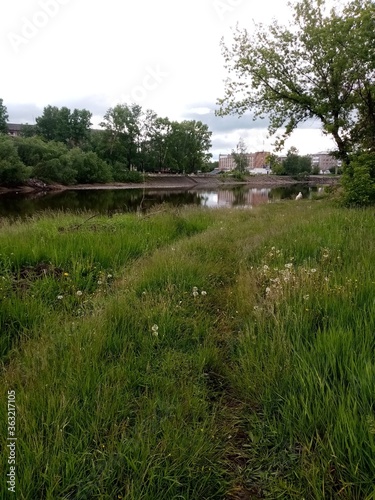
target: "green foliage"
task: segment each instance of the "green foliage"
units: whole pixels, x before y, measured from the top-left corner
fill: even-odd
[[[106,162],[99,158],[97,154],[92,152],[85,153],[78,148],[74,148],[67,153],[64,157],[64,161],[69,165],[72,170],[76,172],[76,181],[79,183],[106,183],[112,181],[112,174],[110,166]]]
[[[15,138],[15,143],[19,157],[24,164],[31,167],[34,167],[52,159],[59,158],[68,151],[67,147],[64,144],[53,141],[46,141],[39,137],[29,137],[27,138]]]
[[[17,153],[13,138],[4,135],[0,135],[0,184],[10,185],[16,185],[22,183],[27,178],[27,170],[24,164],[20,159]]]
[[[311,171],[311,158],[308,156],[299,156],[296,148],[294,146],[288,151],[286,159],[282,163],[283,168],[283,172],[287,175],[295,176],[300,175],[308,175]]]
[[[7,123],[9,118],[6,107],[3,103],[3,99],[0,98],[0,134],[7,134],[8,132],[8,128]]]
[[[344,204],[350,206],[365,206],[375,203],[375,153],[362,153],[353,157],[349,165],[345,167],[344,173],[342,177],[342,185],[344,189],[343,198]]]
[[[139,183],[143,182],[143,176],[141,172],[128,170],[125,165],[117,161],[112,168],[113,176],[113,180],[117,182],[126,182]]]
[[[248,168],[248,166],[247,149],[243,139],[241,137],[237,145],[236,150],[232,150],[232,155],[234,162],[236,166],[235,169],[241,174],[245,173]]]
[[[172,122],[167,118],[160,118],[151,110],[143,111],[140,105],[119,104],[107,111],[101,124],[104,130],[90,130],[91,113],[86,110],[70,110],[66,107],[59,108],[52,106],[44,108],[43,115],[37,118],[37,126],[26,125],[22,127],[21,137],[15,139],[19,157],[28,167],[32,167],[34,176],[46,182],[57,182],[65,184],[110,182],[112,180],[119,182],[141,182],[142,176],[138,172],[166,171],[174,173],[191,173],[208,169],[208,163],[211,156],[208,152],[211,146],[211,133],[206,125],[199,121]]]
[[[27,123],[22,125],[20,133],[20,136],[24,138],[28,138],[33,137],[37,135],[37,128],[35,125],[31,125]]]
[[[73,112],[66,107],[59,108],[51,105],[44,108],[42,116],[36,118],[36,133],[48,141],[54,141],[61,142],[71,147],[83,146],[87,141],[89,137],[92,113],[84,109],[82,110],[74,109]]]

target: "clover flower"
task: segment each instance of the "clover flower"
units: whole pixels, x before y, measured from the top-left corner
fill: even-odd
[[[158,336],[158,325],[156,324],[154,324],[151,329],[152,331],[152,335],[156,337]]]
[[[79,290],[76,292],[77,297],[78,296],[82,296],[83,292]]]
[[[62,300],[63,299],[63,295],[58,295],[57,298],[58,300]]]

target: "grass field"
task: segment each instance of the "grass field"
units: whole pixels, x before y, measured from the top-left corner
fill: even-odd
[[[158,208],[146,215],[117,215],[111,218],[90,215],[48,214],[17,222],[0,221],[0,305],[1,403],[0,408],[1,470],[0,499],[128,499],[132,500],[277,499],[320,499],[375,500],[375,229],[374,210],[345,210],[326,200],[274,203],[251,210],[219,210]],[[14,391],[16,403],[15,497],[8,489],[10,447],[7,408],[8,391]]]

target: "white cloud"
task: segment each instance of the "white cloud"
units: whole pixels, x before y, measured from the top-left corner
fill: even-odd
[[[221,146],[228,144],[229,151],[235,146],[240,134],[244,134],[250,149],[268,147],[272,143],[266,139],[265,122],[248,122],[245,127],[235,116],[220,120],[213,115],[216,99],[223,95],[225,72],[219,43],[222,36],[230,37],[232,27],[239,21],[240,26],[251,28],[253,21],[269,22],[274,16],[281,22],[287,22],[290,16],[287,0],[265,0],[257,3],[246,0],[191,0],[187,2],[173,0],[140,0],[129,2],[114,0],[95,2],[87,0],[18,0],[5,3],[0,21],[0,29],[3,34],[2,66],[6,77],[2,79],[1,95],[13,121],[24,115],[29,123],[33,122],[35,109],[41,109],[48,104],[72,107],[87,107],[99,122],[107,108],[128,98],[132,101],[138,100],[142,107],[154,109],[160,116],[167,116],[171,119],[188,119],[193,116],[208,124],[214,132],[214,141]],[[305,148],[324,149],[327,139],[319,136],[315,131],[297,131],[291,141],[303,152]],[[29,38],[15,50],[11,35],[25,37],[27,33]]]

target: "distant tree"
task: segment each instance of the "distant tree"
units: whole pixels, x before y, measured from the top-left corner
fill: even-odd
[[[149,128],[147,137],[144,146],[147,156],[145,163],[145,171],[162,171],[166,166],[166,162],[168,151],[172,146],[171,142],[172,124],[168,118],[163,118],[155,116],[152,126]]]
[[[240,173],[245,173],[248,167],[248,164],[247,149],[245,144],[243,138],[240,138],[235,150],[232,150],[232,154],[236,167],[235,169]]]
[[[295,175],[311,173],[311,158],[308,156],[299,156],[297,148],[291,147],[288,152],[285,160],[283,160],[282,164],[285,174],[290,175]]]
[[[212,133],[209,131],[208,126],[200,121],[190,120],[179,122],[175,121],[171,122],[170,131],[167,138],[167,152],[165,160],[165,165],[173,171],[188,174],[202,170],[211,157],[209,150],[211,146],[211,137]]]
[[[27,176],[27,170],[18,155],[16,147],[12,138],[4,135],[0,135],[0,184],[7,185],[16,185],[26,180]]]
[[[8,134],[8,128],[7,123],[9,119],[9,118],[6,106],[3,103],[3,99],[0,98],[0,134]]]
[[[124,104],[119,104],[114,107],[108,109],[100,126],[104,128],[105,132],[104,138],[106,143],[107,155],[108,160],[112,163],[119,162],[125,163],[128,169],[137,168],[139,165],[139,159],[140,145],[142,110],[141,106],[134,104],[130,105]]]
[[[84,109],[82,110],[74,109],[73,113],[69,108],[63,106],[60,110],[58,107],[50,105],[44,108],[42,116],[36,118],[36,133],[48,141],[51,140],[61,142],[71,147],[83,146],[89,139],[92,113]]]
[[[31,125],[27,123],[21,126],[20,136],[24,138],[26,138],[33,137],[37,135],[37,129],[35,125]]]
[[[270,167],[272,173],[276,175],[281,175],[285,174],[285,172],[284,168],[280,159],[277,155],[269,153],[267,156],[266,160],[266,164]]]

